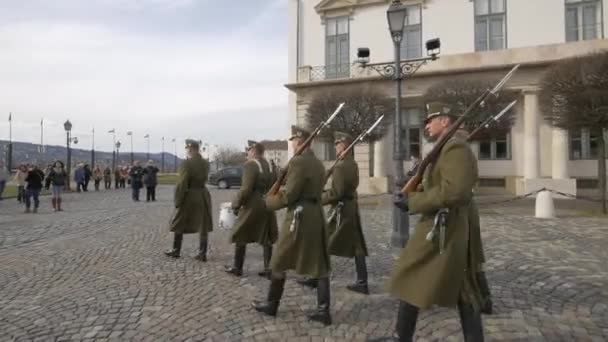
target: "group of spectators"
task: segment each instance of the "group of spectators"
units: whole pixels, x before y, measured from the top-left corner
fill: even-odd
[[[151,159],[144,168],[136,160],[132,166],[124,166],[118,167],[113,171],[108,165],[104,168],[98,164],[92,169],[87,163],[78,163],[72,172],[77,192],[88,192],[89,184],[93,180],[95,191],[99,191],[102,180],[106,190],[111,189],[113,174],[114,178],[115,189],[126,188],[127,183],[131,185],[132,191],[132,198],[135,202],[140,200],[140,191],[144,186],[146,190],[146,201],[156,201],[155,191],[158,181],[157,175],[159,170]],[[48,165],[44,171],[35,164],[19,164],[12,181],[17,185],[17,200],[25,205],[25,213],[37,212],[40,204],[39,197],[42,189],[52,190],[52,206],[54,211],[62,211],[62,202],[61,195],[68,184],[69,177],[64,164],[61,160]],[[0,201],[5,187],[11,177],[11,174],[0,161]]]

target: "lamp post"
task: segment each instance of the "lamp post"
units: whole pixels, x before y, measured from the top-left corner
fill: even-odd
[[[427,57],[405,60],[401,61],[401,47],[404,27],[407,16],[407,8],[398,0],[393,0],[387,11],[387,20],[394,47],[394,63],[369,63],[370,50],[366,48],[358,48],[358,61],[363,68],[371,68],[384,77],[395,81],[395,115],[393,124],[394,130],[393,158],[395,167],[394,174],[394,195],[399,194],[405,182],[403,163],[407,149],[402,148],[408,144],[403,141],[402,131],[408,132],[408,127],[402,123],[401,108],[402,81],[405,77],[413,75],[428,60],[437,60],[441,41],[437,38],[426,41]],[[408,213],[402,212],[399,208],[393,207],[393,224],[390,244],[394,247],[404,247],[409,237],[409,218]]]
[[[72,124],[68,119],[64,124],[64,128],[66,132],[66,138],[67,156],[66,169],[67,177],[67,181],[66,186],[68,190],[70,189],[71,169],[71,146],[70,148],[71,143],[77,144],[78,142],[78,138],[76,137],[72,137],[71,134]]]
[[[178,172],[177,157],[177,147],[176,138],[173,138],[172,141],[174,144],[174,164],[176,174]]]
[[[95,166],[95,130],[93,126],[92,133],[92,143],[91,160],[91,168],[94,168]]]
[[[162,140],[162,144],[161,159],[161,172],[164,173],[165,162],[164,147],[165,140],[164,135],[161,140]]]
[[[115,152],[114,147],[116,143],[115,136],[115,129],[113,129],[107,132],[113,134],[112,153],[112,171],[115,171],[116,169],[116,156]]]
[[[115,144],[116,150],[116,163],[119,164],[119,151],[121,144],[120,140],[119,142],[118,140]]]
[[[147,139],[147,149],[146,160],[150,160],[150,136],[151,135],[147,134],[143,137]]]
[[[130,161],[132,165],[134,161],[133,143],[133,133],[134,132],[130,131],[126,133],[128,137],[129,135],[130,137],[130,145],[131,149],[130,154]]]

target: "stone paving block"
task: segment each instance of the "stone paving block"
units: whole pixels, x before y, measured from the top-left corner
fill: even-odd
[[[37,216],[20,214],[16,203],[9,202],[0,207],[0,217],[10,217],[9,223],[0,223],[0,305],[2,316],[0,331],[9,333],[13,340],[48,340],[211,341],[363,341],[370,337],[390,336],[394,330],[398,301],[389,297],[385,288],[399,251],[389,248],[391,220],[388,205],[362,206],[361,216],[370,256],[367,260],[372,294],[368,296],[354,294],[345,288],[355,277],[353,261],[345,258],[332,258],[332,312],[334,324],[328,328],[308,321],[306,314],[316,307],[316,293],[294,283],[295,274],[289,273],[284,296],[276,318],[264,317],[248,307],[250,301],[266,297],[269,282],[255,274],[263,266],[261,249],[256,246],[248,249],[244,276],[238,279],[225,274],[221,267],[231,263],[234,249],[229,243],[229,231],[215,229],[210,236],[210,255],[207,264],[193,260],[198,248],[197,235],[185,235],[181,259],[168,259],[161,253],[172,244],[166,225],[172,212],[172,187],[158,188],[159,201],[152,203],[132,203],[128,189],[66,195],[65,213],[52,213],[46,205]],[[532,216],[497,207],[482,207],[482,230],[487,260],[486,269],[494,299],[496,315],[484,316],[486,339],[490,341],[608,341],[608,272],[605,267],[605,238],[608,234],[608,219],[565,216],[554,220],[536,220]],[[420,313],[416,335],[417,341],[462,341],[462,334],[456,309],[433,308]],[[234,190],[211,189],[215,219],[219,216],[219,203],[228,202],[235,194]],[[282,210],[278,215],[280,221],[284,214]]]

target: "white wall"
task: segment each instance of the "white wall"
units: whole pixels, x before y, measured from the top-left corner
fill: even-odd
[[[508,48],[513,48],[540,45],[559,43],[565,42],[565,0],[507,0],[507,44]]]
[[[474,10],[473,3],[468,0],[440,0],[427,2],[423,7],[422,16],[423,43],[429,39],[439,37],[442,43],[441,50],[442,55],[458,54],[474,51]]]

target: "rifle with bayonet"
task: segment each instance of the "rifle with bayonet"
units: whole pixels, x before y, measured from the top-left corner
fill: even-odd
[[[505,114],[516,104],[517,100],[515,100],[510,103],[500,112],[495,116],[491,117],[487,119],[479,126],[468,135],[467,140],[468,141],[472,139],[480,130],[484,128],[488,128],[491,122],[498,122],[499,119]]]
[[[384,117],[383,114],[369,129],[362,133],[355,139],[353,141],[344,151],[340,153],[336,160],[333,164],[327,171],[326,176],[326,180],[330,177],[338,163],[346,157],[355,146],[359,142],[363,141],[366,137],[370,135],[373,130],[378,126]]]
[[[440,137],[433,147],[433,148],[422,161],[416,173],[405,185],[401,191],[405,194],[414,193],[421,182],[425,171],[428,166],[437,159],[443,147],[447,142],[456,132],[471,112],[479,106],[481,106],[490,95],[496,97],[498,93],[519,67],[520,66],[516,64],[506,76],[502,78],[496,86],[492,89],[487,90],[474,101],[456,121],[448,128],[447,132]]]
[[[326,120],[321,122],[319,125],[304,142],[304,143],[299,146],[294,153],[294,154],[287,164],[287,165],[281,172],[278,178],[268,192],[266,196],[271,196],[277,194],[287,174],[288,169],[290,163],[293,158],[302,154],[304,150],[310,146],[315,137],[319,135],[322,129],[328,126],[335,118],[342,109],[345,103],[341,103],[331,116]]]

